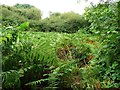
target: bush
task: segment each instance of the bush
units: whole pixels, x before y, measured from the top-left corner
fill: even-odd
[[[2,11],[2,25],[5,26],[17,26],[24,22],[31,20],[40,20],[41,18],[41,11],[34,7],[28,8],[19,8],[16,6],[11,6],[1,5],[2,9],[1,7]]]
[[[90,28],[88,31],[88,33],[90,33],[100,35],[100,41],[101,41],[103,46],[99,53],[97,58],[95,60],[96,64],[94,65],[93,66],[94,69],[92,70],[96,70],[97,67],[98,69],[98,75],[96,75],[96,73],[92,74],[96,76],[96,79],[100,80],[101,83],[100,84],[102,88],[119,88],[120,86],[120,72],[118,68],[120,68],[118,64],[119,62],[120,64],[120,56],[119,58],[120,49],[118,47],[120,44],[119,39],[120,41],[120,35],[118,29],[119,31],[118,24],[118,11],[119,11],[117,7],[119,6],[119,3],[113,2],[109,3],[99,4],[98,5],[88,9],[87,10],[85,14],[85,18],[91,23]],[[93,72],[95,71],[91,71],[91,73]]]
[[[32,27],[34,31],[35,28],[35,30],[45,32],[45,31],[48,32],[62,32],[69,33],[73,33],[77,32],[80,28],[88,27],[89,25],[89,23],[81,16],[80,15],[73,12],[67,12],[69,13],[65,13],[56,15],[53,13],[53,15],[52,15],[48,18],[46,18],[42,20],[39,22],[33,21],[35,22],[31,21],[30,25],[31,29]]]

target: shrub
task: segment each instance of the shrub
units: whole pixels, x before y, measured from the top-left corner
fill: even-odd
[[[100,35],[101,39],[99,40],[101,41],[103,46],[99,53],[97,58],[95,60],[95,65],[93,65],[93,70],[97,70],[95,69],[98,68],[98,73],[100,73],[96,75],[94,72],[95,77],[100,80],[100,84],[102,88],[119,88],[120,86],[120,82],[119,84],[120,78],[120,72],[118,68],[120,68],[118,65],[120,59],[119,54],[120,49],[118,47],[120,44],[119,39],[118,22],[118,11],[117,5],[119,6],[119,2],[118,5],[117,2],[112,2],[107,4],[106,3],[102,4],[98,4],[98,5],[88,9],[87,10],[85,14],[86,20],[87,18],[90,23],[91,21],[90,29],[87,31],[90,33]],[[91,72],[92,74],[92,71]]]
[[[19,8],[16,6],[11,6],[1,5],[2,9],[1,7],[2,11],[1,9],[2,13],[2,25],[5,26],[17,26],[24,22],[31,20],[40,20],[41,18],[41,11],[34,7],[29,8]],[[20,6],[22,7],[22,5]]]
[[[80,16],[80,15],[73,12],[69,12],[67,13],[60,14],[58,15],[54,15],[54,13],[48,18],[46,18],[38,22],[39,21],[31,21],[30,26],[32,28],[38,31],[47,32],[62,32],[69,33],[73,33],[77,32],[80,28],[83,28],[89,26],[89,23],[83,18],[85,17]]]

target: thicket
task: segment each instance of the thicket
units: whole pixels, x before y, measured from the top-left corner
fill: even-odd
[[[84,19],[84,17],[76,13],[72,12],[69,12],[65,13],[61,13],[63,14],[58,13],[54,13],[51,15],[50,16],[50,17],[43,19],[39,21],[34,21],[30,23],[30,27],[34,30],[36,31],[49,32],[60,32],[69,33],[73,33],[77,32],[80,28],[88,27],[89,25],[88,21]]]
[[[18,26],[22,23],[26,22],[30,20],[37,20],[37,21],[41,19],[41,15],[42,15],[40,10],[33,6],[25,4],[17,4],[14,6],[0,5],[1,9],[2,16],[1,14],[2,18],[1,16],[2,24],[4,26]]]
[[[9,27],[3,25],[2,30],[2,35],[0,40],[2,44],[2,67],[3,71],[2,73],[3,83],[2,81],[3,90],[11,89],[18,90],[24,90],[28,89],[30,90],[49,89],[53,89],[57,90],[62,89],[71,89],[75,90],[95,88],[95,89],[102,88],[120,88],[120,65],[119,67],[120,59],[120,47],[119,49],[120,43],[120,36],[119,29],[120,31],[119,19],[120,21],[119,14],[119,7],[120,3],[115,3],[111,2],[111,3],[101,3],[95,6],[89,7],[91,8],[86,8],[86,11],[82,17],[72,12],[62,14],[58,13],[50,14],[52,15],[48,18],[41,20],[42,22],[37,21],[33,20],[33,23],[38,23],[31,27],[31,22],[26,22],[18,26],[7,26]],[[63,29],[55,28],[54,27],[61,25],[61,28],[65,26],[61,23],[63,23],[64,19],[72,22],[68,26],[73,28],[73,32],[71,28],[66,31],[58,31]],[[37,30],[42,31],[39,26],[40,24],[42,28],[44,26],[44,32],[33,32]],[[79,23],[79,19],[85,23],[87,23],[82,27]],[[49,32],[53,29],[59,32],[68,32],[66,33],[61,33]],[[78,32],[71,34],[67,34],[74,32],[78,29],[81,28]],[[51,23],[47,27],[46,29],[44,25],[47,25],[46,23]],[[79,26],[75,27],[74,26],[73,22]],[[43,26],[40,23],[45,23]],[[29,30],[34,28],[36,30]],[[74,21],[78,20],[78,22],[74,22]],[[26,29],[31,31],[25,31]],[[66,25],[69,23],[64,23]]]
[[[76,80],[80,80],[80,72],[79,68],[85,66],[84,62],[88,63],[88,61],[92,59],[94,56],[93,57],[94,50],[91,49],[97,46],[95,45],[90,44],[91,38],[87,38],[87,35],[83,35],[79,32],[78,34],[73,35],[67,34],[51,33],[47,33],[23,32],[21,31],[21,27],[27,27],[29,23],[25,23],[15,28],[11,27],[2,28],[4,29],[2,37],[2,45],[3,51],[2,49],[3,57],[2,65],[3,71],[2,75],[3,77],[3,89],[17,89],[15,90],[24,89],[22,90],[29,89],[42,89],[63,88],[74,88],[77,84],[81,84]],[[87,40],[84,40],[84,36],[85,36]],[[78,40],[82,42],[79,44]],[[72,71],[76,70],[75,71],[75,72]],[[70,77],[67,76],[70,75]],[[80,34],[81,36],[78,35]]]
[[[1,8],[3,12],[2,13],[2,25],[5,26],[14,25],[18,26],[22,23],[25,22],[29,22],[30,24],[30,28],[32,31],[49,32],[58,32],[73,33],[77,32],[80,28],[88,27],[89,25],[88,21],[84,19],[84,17],[76,13],[72,12],[62,13],[61,15],[61,13],[57,15],[57,13],[52,13],[49,18],[41,19],[41,17],[42,15],[40,10],[39,10],[33,6],[26,4],[17,4],[13,6],[8,6],[4,5],[0,6],[3,8]]]
[[[85,17],[91,24],[89,30],[86,30],[90,33],[94,34],[99,35],[101,39],[99,40],[101,41],[103,46],[101,50],[98,55],[99,56],[95,59],[96,64],[92,67],[94,68],[93,71],[96,68],[98,68],[99,74],[97,75],[93,74],[97,77],[95,78],[99,77],[100,82],[108,88],[116,87],[120,87],[120,65],[119,67],[120,59],[119,55],[120,53],[120,47],[119,49],[120,43],[120,31],[119,33],[120,27],[119,29],[120,24],[118,23],[120,19],[119,14],[119,5],[120,3],[114,3],[110,2],[112,3],[107,3],[99,4],[96,6],[91,7],[93,8],[89,8],[86,10]]]

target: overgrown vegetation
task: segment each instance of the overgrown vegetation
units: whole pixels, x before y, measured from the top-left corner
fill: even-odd
[[[80,14],[77,14],[73,12],[69,12],[61,14],[55,13],[51,14],[49,18],[46,18],[40,21],[34,21],[30,23],[30,27],[34,29],[33,30],[37,31],[48,32],[60,32],[73,33],[77,32],[79,29],[80,28],[88,27],[89,25],[88,21],[83,18],[85,17],[78,15]]]
[[[3,90],[33,90],[48,89],[52,90],[67,89],[77,90],[93,88],[97,89],[100,88],[120,88],[120,65],[119,67],[120,59],[120,50],[119,46],[120,46],[119,22],[120,18],[118,17],[119,13],[119,3],[115,2],[111,2],[109,3],[99,3],[98,5],[87,8],[85,13],[81,16],[73,12],[63,13],[64,14],[58,13],[53,13],[49,18],[41,19],[40,20],[39,15],[35,17],[30,17],[34,14],[32,10],[34,9],[37,11],[36,7],[26,4],[24,5],[18,4],[12,7],[4,5],[2,9],[3,14],[2,19],[3,24],[1,29],[2,31],[1,39],[0,40],[2,48],[2,86]],[[18,17],[13,19],[9,14],[12,13]],[[23,18],[25,19],[22,22],[20,18]],[[17,11],[21,11],[22,15]]]
[[[30,21],[34,20],[39,21],[41,19],[41,15],[42,15],[40,10],[33,6],[26,4],[20,5],[22,4],[16,4],[15,6],[11,6],[1,5],[2,9],[1,7],[2,15],[2,19],[1,17],[2,21],[2,25],[5,26],[19,26],[20,24],[30,20]]]

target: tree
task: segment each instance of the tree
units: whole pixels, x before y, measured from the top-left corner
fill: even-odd
[[[32,8],[35,7],[29,4],[20,4],[16,3],[18,4],[14,5],[14,7],[19,8]]]
[[[1,7],[2,11],[1,9],[2,13],[2,17],[3,25],[7,26],[12,25],[17,25],[18,24],[19,25],[24,22],[31,20],[37,20],[37,21],[41,19],[42,14],[40,10],[36,8],[35,7],[28,4],[17,4],[14,6],[1,5],[2,9]]]

